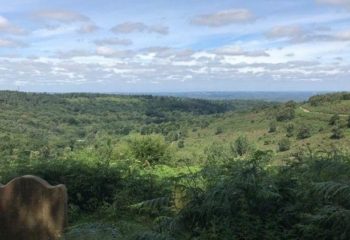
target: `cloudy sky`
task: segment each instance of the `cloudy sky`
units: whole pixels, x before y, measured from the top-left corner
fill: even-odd
[[[350,0],[175,0],[130,0],[126,1],[116,0],[0,0],[0,89],[31,91],[65,92],[78,91],[101,92],[220,91],[321,91],[350,90]]]

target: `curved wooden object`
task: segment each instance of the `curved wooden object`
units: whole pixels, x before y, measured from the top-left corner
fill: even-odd
[[[67,223],[67,193],[65,185],[52,186],[42,179],[37,177],[28,175],[16,178],[5,185],[0,185],[0,239],[7,240],[54,240],[59,239]]]

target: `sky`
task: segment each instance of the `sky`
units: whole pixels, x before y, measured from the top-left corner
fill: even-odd
[[[350,0],[175,0],[49,0],[0,0],[0,89],[45,92],[172,92],[195,91],[339,91],[350,90]]]

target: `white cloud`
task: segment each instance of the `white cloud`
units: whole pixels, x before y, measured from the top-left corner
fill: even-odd
[[[116,51],[113,49],[109,47],[101,46],[102,47],[98,47],[96,48],[96,52],[98,55],[107,56],[112,56],[114,55]]]
[[[337,33],[336,34],[336,38],[340,40],[346,41],[350,41],[350,30],[343,30],[345,31],[341,31]]]
[[[286,26],[277,26],[265,33],[266,37],[270,39],[283,39],[295,44],[305,42],[324,42],[345,41],[350,41],[350,30],[343,30],[333,31],[329,28],[321,28],[305,29],[300,26],[296,25],[288,25]]]
[[[170,32],[169,31],[168,27],[161,25],[147,25],[141,22],[125,22],[114,26],[111,30],[111,31],[118,34],[119,33],[127,34],[128,33],[139,32],[158,33],[156,34],[166,35]]]
[[[213,52],[220,55],[225,56],[238,56],[255,57],[268,57],[270,56],[267,52],[262,50],[248,51],[244,50],[239,46],[230,46],[228,47],[224,47],[214,50]]]
[[[112,28],[111,31],[115,33],[125,33],[140,32],[144,31],[146,29],[146,25],[142,23],[138,22],[126,22],[117,25]]]
[[[53,56],[61,59],[65,59],[77,57],[87,57],[93,55],[93,53],[85,50],[73,50],[69,51],[59,51]]]
[[[324,4],[328,4],[332,5],[341,6],[350,7],[350,0],[316,0],[316,2]]]
[[[92,84],[97,90],[99,86],[109,86],[108,91],[115,85],[119,90],[126,89],[129,84],[138,83],[132,89],[139,90],[155,82],[160,87],[171,85],[175,88],[188,84],[199,89],[213,83],[216,87],[223,86],[225,90],[235,89],[239,86],[246,86],[254,82],[254,87],[259,86],[266,90],[274,83],[286,90],[296,82],[303,82],[303,84],[336,83],[340,84],[350,77],[349,64],[335,65],[315,61],[314,58],[321,49],[321,53],[333,51],[337,56],[340,51],[330,44],[324,44],[311,52],[311,43],[300,45],[294,45],[283,50],[276,49],[268,51],[270,57],[243,56],[239,54],[250,52],[238,47],[228,47],[223,51],[203,51],[182,53],[182,49],[159,48],[156,47],[147,51],[143,49],[136,53],[128,55],[128,59],[122,59],[127,52],[120,51],[107,47],[98,47],[95,52],[87,52],[74,50],[69,53],[76,57],[62,59],[56,57],[32,59],[20,58],[0,58],[0,79],[5,79],[5,83],[15,85],[22,81],[26,82],[25,89],[29,88],[52,85],[56,85],[71,87],[75,85]],[[154,53],[157,51],[169,53],[168,57],[155,55],[151,58],[138,58],[139,55]],[[295,52],[296,56],[286,57],[286,52]],[[182,59],[173,58],[180,51]],[[166,61],[169,57],[172,61]],[[247,85],[241,85],[244,81]],[[339,47],[344,48],[344,44]],[[142,89],[146,91],[150,89]]]
[[[47,24],[45,27],[33,31],[34,34],[40,37],[46,37],[63,34],[71,32],[75,32],[79,34],[87,34],[95,32],[100,28],[91,21],[89,17],[77,12],[64,10],[43,10],[32,13],[32,18],[42,21]]]
[[[0,16],[0,32],[2,32],[12,34],[22,34],[26,32],[21,28],[13,24],[7,19],[4,17]]]
[[[117,45],[128,46],[133,44],[133,42],[129,39],[112,38],[105,38],[107,39],[103,39],[95,40],[94,42],[95,44],[100,46],[107,45]]]
[[[50,37],[74,32],[76,31],[76,27],[74,26],[68,25],[61,25],[55,26],[49,25],[39,29],[33,31],[32,34],[37,37]]]
[[[297,39],[304,35],[305,33],[303,29],[299,26],[295,25],[291,25],[287,26],[277,26],[273,28],[268,32],[266,34],[267,37],[272,38],[286,38],[284,37],[290,38]]]
[[[132,51],[124,51],[116,50],[110,47],[104,46],[98,46],[96,49],[96,55],[107,57],[111,57],[122,58],[129,57],[133,54]]]
[[[165,26],[159,25],[153,25],[151,26],[147,26],[147,32],[152,33],[157,33],[163,35],[167,35],[169,32],[169,28]]]
[[[94,24],[88,23],[87,24],[83,24],[77,31],[79,33],[85,34],[86,33],[92,33],[98,30],[100,28]]]
[[[38,11],[33,13],[33,17],[40,20],[51,21],[66,23],[79,22],[88,22],[89,18],[79,13],[71,11],[63,10],[41,10],[43,11]]]
[[[254,14],[250,11],[246,9],[229,9],[231,10],[226,10],[210,14],[206,14],[197,16],[191,20],[191,23],[196,25],[200,25],[212,27],[219,27],[236,23],[245,23],[253,21],[255,18]]]
[[[18,41],[7,39],[1,39],[0,37],[0,48],[14,48],[23,47],[26,45],[23,43]]]

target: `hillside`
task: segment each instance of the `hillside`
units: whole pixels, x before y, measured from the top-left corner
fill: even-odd
[[[111,137],[114,143],[130,134],[161,134],[168,143],[184,145],[176,151],[180,158],[192,158],[195,162],[204,157],[205,149],[214,144],[228,145],[241,135],[246,136],[251,143],[258,149],[273,150],[276,154],[276,159],[280,156],[287,156],[293,150],[306,145],[315,147],[336,145],[342,147],[350,143],[349,137],[345,137],[337,140],[330,139],[332,128],[328,123],[333,114],[338,113],[340,117],[340,124],[344,127],[347,123],[347,112],[350,112],[350,100],[325,101],[317,105],[310,103],[313,99],[304,103],[294,103],[293,109],[294,115],[292,119],[277,121],[276,114],[283,109],[286,104],[267,103],[262,101],[242,100],[216,101],[179,98],[173,97],[109,95],[99,94],[29,94],[14,92],[0,92],[1,115],[0,126],[2,131],[0,135],[2,159],[6,159],[13,150],[23,158],[28,158],[31,152],[46,151],[42,149],[51,149],[49,155],[56,156],[62,154],[65,148],[81,148],[95,143],[101,139]],[[289,138],[291,151],[278,152],[278,143],[286,137],[288,126],[293,128]],[[302,127],[307,127],[310,131],[310,137],[303,139],[296,139],[297,131]],[[270,124],[275,125],[277,131],[269,132]],[[345,126],[343,132],[345,136],[349,136],[350,132]]]
[[[311,98],[310,100],[302,103],[295,103],[291,102],[279,105],[274,107],[241,113],[239,112],[228,112],[217,118],[207,128],[199,130],[194,133],[190,133],[187,140],[190,146],[195,146],[194,149],[198,149],[202,146],[214,144],[228,145],[235,141],[239,136],[246,136],[249,142],[254,145],[256,149],[272,150],[275,154],[275,159],[279,161],[282,159],[287,158],[293,153],[304,147],[327,149],[333,148],[346,149],[350,142],[350,129],[348,126],[348,121],[350,110],[350,100],[344,100],[328,101],[320,103],[316,106],[310,102],[314,100]],[[288,150],[279,151],[279,143],[287,139],[291,143]],[[339,115],[339,121],[335,124],[331,125],[330,120],[334,114]],[[338,138],[332,136],[336,127],[339,127],[342,136]],[[309,133],[304,137],[298,137],[298,133],[303,129],[307,129]],[[292,111],[292,116],[288,117]]]
[[[106,94],[40,94],[2,91],[0,95],[0,182],[5,183],[14,177],[25,174],[38,175],[53,184],[64,183],[68,187],[70,225],[65,239],[232,239],[233,234],[237,238],[255,239],[259,236],[273,234],[276,239],[312,239],[316,232],[323,234],[324,224],[304,216],[329,219],[329,211],[339,211],[340,216],[331,215],[342,223],[343,212],[338,209],[341,205],[347,214],[348,207],[343,200],[350,183],[350,168],[347,150],[350,143],[349,113],[350,103],[347,93],[341,93],[315,96],[304,102],[274,103],[254,100],[209,100],[145,95],[133,96]],[[328,238],[343,231],[332,226]],[[323,197],[326,201],[314,201]],[[334,194],[332,198],[326,194]]]
[[[111,138],[114,142],[129,134],[161,134],[170,142],[182,138],[193,129],[200,128],[205,128],[220,115],[226,112],[238,112],[265,107],[272,104],[256,101],[215,101],[191,99],[184,99],[172,97],[130,96],[95,94],[44,94],[9,92],[0,92],[0,127],[1,131],[0,138],[0,153],[3,161],[11,157],[14,151],[23,158],[29,158],[32,152],[46,152],[47,157],[60,155],[66,147],[73,149],[77,147],[81,148],[98,142],[100,138]]]

